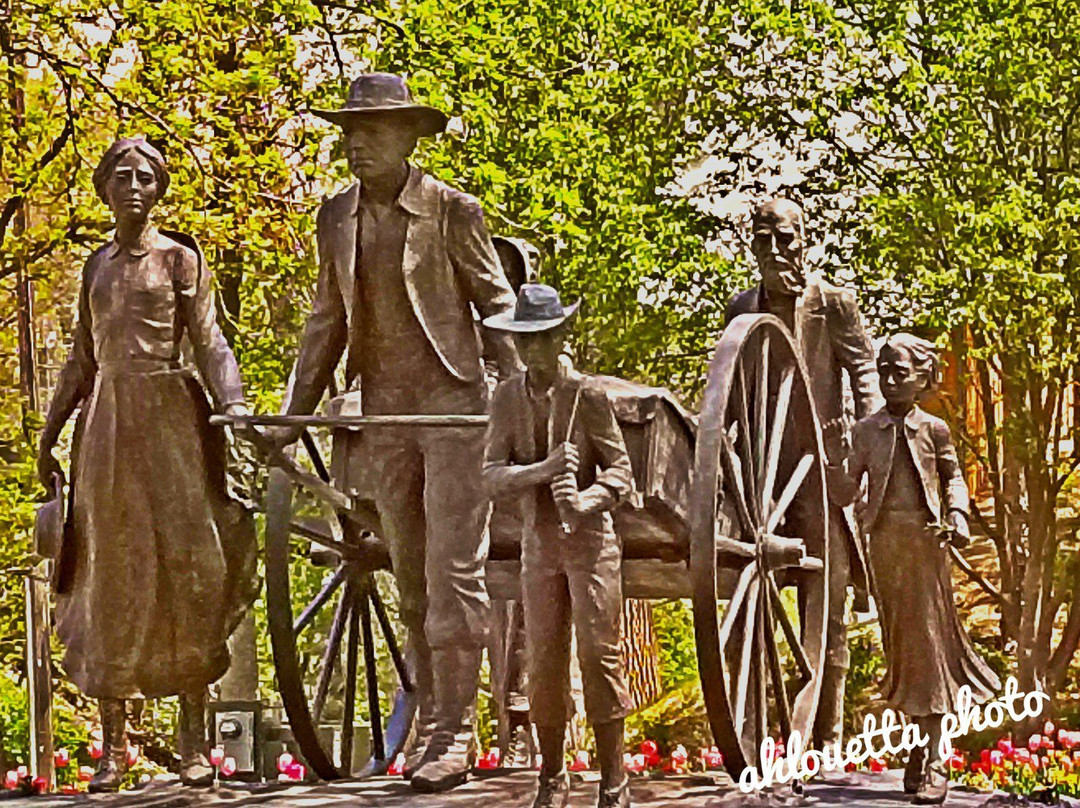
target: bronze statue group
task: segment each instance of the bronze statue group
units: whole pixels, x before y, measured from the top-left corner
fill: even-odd
[[[621,550],[610,513],[633,489],[629,456],[607,394],[563,356],[578,304],[564,306],[556,291],[522,274],[511,288],[476,199],[434,179],[407,162],[419,138],[442,132],[446,114],[413,101],[402,77],[371,72],[354,81],[343,109],[315,112],[340,127],[354,183],[322,205],[317,218],[318,283],[283,409],[286,414],[312,414],[344,356],[346,386],[362,393],[364,414],[491,414],[486,436],[465,430],[365,433],[356,464],[378,508],[396,579],[420,705],[406,771],[416,791],[444,791],[466,781],[476,755],[472,713],[489,619],[485,571],[489,498],[515,501],[522,532],[522,577],[530,709],[543,758],[534,808],[563,807],[570,792],[563,744],[572,707],[569,682],[571,633],[576,634],[587,714],[596,736],[601,808],[631,805],[623,761],[623,720],[631,708],[618,651],[622,597]],[[41,437],[38,476],[52,489],[63,474],[53,452],[65,421],[79,409],[72,452],[69,525],[58,566],[57,632],[65,647],[64,672],[100,705],[105,751],[91,790],[116,790],[126,769],[125,700],[180,695],[179,747],[185,784],[207,784],[214,775],[206,757],[205,693],[229,666],[226,640],[253,599],[253,521],[226,493],[223,435],[209,426],[209,413],[247,414],[238,366],[216,323],[210,271],[191,237],[154,227],[150,213],[170,182],[164,158],[143,139],[123,139],[108,149],[94,175],[95,189],[115,215],[115,234],[84,266],[72,353],[61,374]],[[848,659],[845,614],[848,585],[876,595],[887,662],[885,701],[932,731],[963,684],[984,700],[1000,686],[968,642],[953,603],[945,541],[967,542],[968,495],[947,426],[916,405],[937,374],[933,345],[904,333],[887,338],[876,360],[852,294],[805,270],[802,210],[782,198],[762,204],[754,213],[752,249],[762,281],[731,301],[729,318],[748,312],[772,312],[793,332],[810,375],[814,403],[824,428],[832,507],[828,644],[815,740],[830,743],[840,736]],[[910,756],[903,787],[918,803],[943,801],[947,782],[934,753]],[[283,447],[300,437],[297,429],[274,426],[262,436]],[[859,422],[849,431],[844,409],[845,375]],[[494,392],[485,379],[484,359],[499,375]],[[188,342],[201,383],[183,357]],[[842,515],[855,502],[858,526]]]

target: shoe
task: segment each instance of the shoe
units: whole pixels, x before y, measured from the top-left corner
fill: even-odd
[[[103,737],[101,762],[96,773],[88,784],[88,792],[93,793],[111,793],[119,790],[127,770],[127,741],[125,705],[123,700],[115,699],[101,699],[99,703]]]
[[[601,785],[598,802],[598,808],[631,808],[629,788],[629,778],[624,776],[622,781],[618,786],[606,788]]]
[[[568,771],[564,770],[553,776],[540,775],[538,792],[531,808],[565,808],[569,801],[570,793],[570,783]]]
[[[410,780],[413,790],[423,793],[442,793],[465,783],[476,761],[476,748],[475,737],[470,727],[457,733],[440,730],[434,732],[425,752],[423,762],[414,772]]]
[[[929,766],[926,770],[926,774],[924,779],[913,799],[913,805],[938,805],[944,803],[947,797],[949,781],[947,777],[934,766]]]
[[[903,790],[906,795],[913,795],[917,793],[923,781],[924,770],[926,755],[926,749],[921,746],[911,750],[904,772],[903,783]]]
[[[206,756],[205,750],[207,745],[205,718],[205,694],[182,694],[180,700],[180,711],[178,731],[178,749],[181,758],[180,771],[181,782],[185,785],[195,787],[208,787],[214,782],[215,772]]]
[[[402,773],[404,779],[411,779],[416,770],[423,764],[427,750],[434,732],[434,721],[418,723],[415,736],[410,749],[406,754],[406,758]]]
[[[477,748],[473,725],[481,652],[480,648],[433,649],[432,656],[432,669],[436,675],[433,683],[435,728],[420,765],[414,772],[410,781],[414,790],[423,793],[437,793],[449,790],[466,782],[476,760]]]

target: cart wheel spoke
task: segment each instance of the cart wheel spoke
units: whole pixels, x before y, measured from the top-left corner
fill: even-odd
[[[746,716],[746,709],[748,701],[751,695],[752,677],[751,666],[753,659],[752,649],[754,644],[757,612],[756,604],[758,597],[759,582],[756,577],[751,583],[747,598],[748,608],[746,618],[746,624],[742,632],[741,643],[741,652],[737,680],[734,688],[735,706],[735,727],[736,735],[742,737]]]
[[[754,465],[751,471],[757,484],[765,477],[766,452],[768,432],[768,418],[770,367],[770,338],[768,332],[763,332],[761,337],[759,357],[757,365],[758,371],[754,400],[755,404],[755,416],[753,437],[754,443]],[[761,514],[765,512],[759,509],[757,513]]]
[[[724,464],[724,473],[731,480],[734,487],[734,503],[745,540],[752,541],[757,531],[756,526],[748,507],[748,501],[744,487],[744,482],[741,471],[741,462],[725,436],[722,439],[724,447],[722,451],[722,457]]]
[[[765,625],[764,636],[771,678],[774,688],[782,739],[786,744],[791,732],[791,708],[776,638],[776,629],[772,611],[775,606],[783,610],[783,603],[776,603],[773,594],[774,584],[771,579],[771,575],[767,575],[768,585],[762,588],[764,604],[762,611]]]
[[[742,609],[745,604],[747,593],[751,586],[757,586],[757,567],[755,563],[748,563],[740,575],[731,599],[725,611],[723,621],[718,632],[719,646],[722,651],[727,645]]]
[[[761,740],[770,733],[768,720],[767,663],[765,645],[765,630],[766,624],[764,608],[766,587],[760,585],[756,607],[760,615],[756,622],[754,671],[757,688],[755,696],[755,700],[757,707],[757,720],[756,731],[752,739],[752,747],[760,749]]]
[[[813,454],[806,454],[802,458],[782,492],[775,507],[769,515],[766,523],[765,532],[769,534],[774,533],[794,500],[802,484],[813,467],[816,459]]]
[[[376,658],[371,612],[374,581],[370,576],[364,587],[364,592],[361,614],[360,612],[368,705],[371,725],[373,757],[381,762],[386,759],[383,731],[383,725],[378,682]]]
[[[346,566],[343,564],[338,566],[332,577],[326,582],[321,590],[303,611],[294,624],[294,632],[298,635],[314,620],[324,606],[328,603],[346,578]]]
[[[771,611],[779,622],[786,641],[804,682],[811,680],[814,675],[813,667],[794,626],[781,601],[779,590],[772,575],[766,574],[766,582],[770,596]]]
[[[767,460],[765,466],[765,474],[760,486],[761,496],[761,514],[767,514],[771,512],[789,406],[791,401],[794,381],[794,367],[787,367],[784,372],[780,384],[767,450]]]
[[[353,770],[352,766],[355,725],[355,708],[361,612],[366,608],[362,591],[350,581],[351,606],[349,614],[349,629],[346,656],[344,710],[342,721],[341,756],[339,767],[346,777],[351,775]]]
[[[316,725],[320,722],[322,714],[340,652],[341,644],[348,621],[353,597],[353,593],[347,585],[338,603],[320,664],[312,710],[312,716]]]

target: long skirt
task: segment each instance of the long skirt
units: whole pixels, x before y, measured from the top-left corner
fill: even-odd
[[[142,373],[100,371],[77,425],[74,451],[71,519],[60,561],[56,632],[65,646],[64,667],[69,678],[88,695],[97,698],[152,698],[200,691],[225,673],[230,662],[226,641],[255,595],[254,519],[225,492],[223,431],[209,426],[210,408],[200,384],[184,369]]]
[[[886,704],[910,717],[941,714],[953,711],[960,686],[969,685],[976,704],[990,699],[1000,687],[999,680],[973,648],[958,615],[953,598],[948,552],[928,525],[929,513],[885,511],[881,513],[870,536],[869,552],[881,624],[887,671],[881,688]]]

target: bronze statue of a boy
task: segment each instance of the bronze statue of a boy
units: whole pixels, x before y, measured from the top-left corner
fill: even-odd
[[[83,270],[73,347],[59,377],[40,440],[39,476],[50,489],[60,466],[52,454],[64,424],[80,405],[72,454],[71,528],[58,562],[57,633],[65,648],[64,671],[84,693],[99,700],[105,752],[90,791],[117,790],[127,766],[125,700],[180,695],[181,776],[186,783],[209,784],[214,776],[205,756],[205,692],[230,666],[226,640],[254,597],[254,520],[226,493],[223,433],[209,426],[210,402],[181,353],[182,340],[190,341],[196,366],[217,410],[232,414],[247,413],[237,363],[216,322],[211,275],[193,238],[153,227],[150,211],[168,188],[169,176],[162,154],[143,139],[121,139],[108,148],[93,176],[95,190],[116,216],[114,239],[91,254]]]
[[[354,80],[344,109],[315,112],[343,129],[345,153],[356,182],[321,205],[317,218],[319,273],[312,311],[305,328],[284,409],[287,414],[309,414],[316,408],[346,350],[345,375],[349,390],[361,390],[363,414],[484,414],[488,399],[474,309],[486,317],[513,309],[514,296],[501,269],[478,201],[411,166],[408,159],[420,138],[443,132],[448,117],[439,110],[414,102],[403,77],[371,72]],[[359,448],[365,480],[359,482],[375,500],[400,594],[401,618],[408,631],[407,649],[419,696],[418,740],[407,768],[417,791],[442,791],[466,780],[476,754],[472,718],[489,613],[485,582],[487,501],[480,486],[483,436],[464,428],[417,432],[388,429],[364,431]],[[519,370],[511,339],[497,336],[489,340],[503,377]],[[270,434],[279,444],[295,440],[299,431],[277,429]]]
[[[487,318],[484,325],[513,334],[527,373],[500,383],[494,395],[486,440],[483,475],[486,491],[495,498],[516,494],[522,513],[522,585],[525,615],[531,717],[537,729],[543,761],[534,808],[557,808],[564,805],[570,791],[563,751],[567,724],[572,711],[569,680],[571,626],[575,629],[583,678],[586,713],[594,728],[601,774],[599,808],[625,808],[630,805],[628,784],[623,765],[623,723],[631,705],[618,652],[622,603],[621,547],[614,530],[611,509],[633,489],[630,459],[609,398],[594,381],[573,371],[561,356],[569,320],[578,304],[564,309],[554,288],[539,284],[522,285],[514,312]]]
[[[919,724],[931,743],[912,752],[905,771],[904,788],[920,804],[940,803],[946,798],[948,778],[937,766],[942,714],[953,711],[960,686],[969,685],[976,703],[991,699],[1001,684],[971,646],[953,602],[947,541],[963,547],[970,541],[968,522],[969,495],[947,424],[916,406],[917,397],[936,380],[936,358],[933,344],[908,334],[891,335],[878,353],[878,372],[886,406],[858,422],[854,428],[850,471],[856,483],[868,477],[866,500],[857,507],[864,532],[869,535],[869,555],[888,671],[881,690],[885,702]]]

